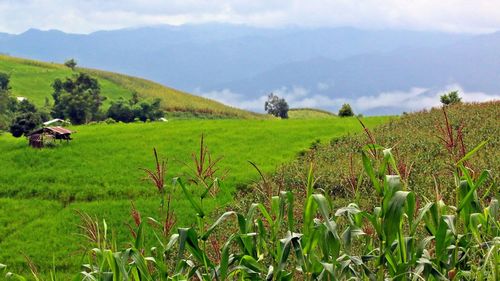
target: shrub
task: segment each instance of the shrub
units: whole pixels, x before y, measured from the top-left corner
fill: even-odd
[[[163,117],[164,117],[164,112],[161,108],[161,99],[156,99],[152,101],[144,100],[139,100],[137,93],[134,93],[129,101],[125,101],[121,99],[117,101],[112,103],[107,113],[108,118],[111,118],[117,121],[128,123],[133,122],[137,120],[144,122],[155,121]]]
[[[107,124],[115,124],[116,123],[115,119],[111,118],[107,118],[107,119],[103,121]]]

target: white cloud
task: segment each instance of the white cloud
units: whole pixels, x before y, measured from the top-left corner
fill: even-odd
[[[318,82],[316,86],[316,88],[320,91],[325,91],[329,89],[330,89],[330,84],[323,82]]]
[[[481,92],[472,92],[464,90],[459,84],[451,84],[439,90],[435,90],[415,87],[407,91],[400,91],[386,92],[373,96],[364,96],[351,101],[354,108],[362,112],[379,108],[390,108],[397,109],[401,111],[414,111],[424,109],[426,109],[440,105],[440,96],[451,91],[458,91],[464,102],[481,102],[493,100],[500,100],[500,95],[494,94],[488,94]]]
[[[464,102],[481,102],[495,100],[500,100],[500,95],[496,94],[488,94],[481,92],[473,92],[464,90],[459,84],[452,84],[437,90],[415,87],[407,91],[399,91],[385,92],[371,96],[364,96],[357,98],[332,98],[326,95],[316,94],[312,93],[308,89],[298,86],[289,88],[283,87],[274,90],[273,93],[283,98],[287,101],[291,108],[319,108],[328,110],[335,112],[340,108],[343,103],[350,103],[355,112],[364,113],[381,109],[388,109],[392,112],[415,111],[426,109],[440,105],[440,96],[456,89]],[[217,91],[204,92],[199,89],[195,92],[207,98],[213,99],[228,105],[248,110],[259,112],[264,112],[264,104],[268,96],[261,96],[257,98],[248,99],[242,94],[235,93],[228,89]]]
[[[279,26],[288,25],[311,26],[352,26],[364,28],[400,28],[424,30],[440,30],[456,32],[489,32],[500,28],[500,1],[492,0],[443,0],[439,1],[431,0],[408,1],[398,0],[369,0],[357,1],[335,0],[215,0],[209,1],[199,0],[50,0],[0,0],[0,31],[21,32],[32,27],[44,29],[59,29],[70,32],[88,32],[105,29],[112,29],[142,25],[165,24],[174,24],[214,22],[237,23],[262,26]]]

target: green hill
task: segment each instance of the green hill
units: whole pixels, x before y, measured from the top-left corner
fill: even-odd
[[[177,116],[219,118],[256,118],[266,116],[227,106],[215,101],[166,87],[157,83],[143,79],[110,72],[84,68],[77,68],[76,71],[88,73],[97,78],[101,86],[101,92],[107,99],[105,106],[109,105],[111,101],[116,100],[122,97],[128,99],[135,90],[143,98],[161,98],[163,107],[169,116]],[[0,55],[0,72],[10,73],[12,95],[18,97],[25,97],[39,106],[44,105],[46,98],[52,103],[51,95],[53,91],[51,85],[56,78],[62,79],[73,74],[72,70],[60,64],[42,62]]]
[[[329,111],[317,109],[311,108],[294,108],[289,110],[288,114],[290,119],[312,119],[331,118],[337,116]]]

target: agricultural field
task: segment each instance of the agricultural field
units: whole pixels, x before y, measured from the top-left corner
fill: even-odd
[[[230,117],[235,118],[266,118],[266,116],[230,107],[215,101],[186,93],[143,79],[105,71],[77,67],[76,72],[87,73],[98,79],[101,87],[101,94],[107,98],[104,105],[105,109],[114,100],[121,98],[129,99],[134,91],[144,98],[161,98],[163,109],[167,111],[167,116],[187,118],[197,117],[212,118]],[[51,103],[53,90],[51,86],[55,79],[64,79],[73,75],[72,69],[60,64],[43,62],[0,55],[0,71],[10,75],[12,95],[16,97],[24,97],[31,101],[38,106],[43,106],[47,97]]]
[[[364,145],[375,144],[391,148],[397,160],[398,171],[416,193],[427,198],[439,196],[449,201],[454,201],[454,180],[452,176],[454,163],[468,152],[485,141],[484,147],[477,152],[469,167],[476,177],[481,170],[486,169],[492,171],[487,181],[487,187],[480,193],[494,192],[500,179],[498,173],[500,166],[500,101],[485,103],[461,104],[446,107],[446,116],[441,108],[437,108],[401,116],[362,134],[345,136],[333,139],[328,143],[319,145],[293,162],[288,163],[273,176],[275,184],[283,184],[293,190],[300,189],[304,184],[303,175],[307,173],[310,163],[314,163],[315,173],[318,178],[316,186],[339,199],[351,200],[358,189],[362,194],[370,194],[373,188],[366,176],[359,180],[358,175],[364,170],[360,150]],[[372,206],[373,202],[365,196],[365,206]]]
[[[124,222],[130,222],[130,211],[131,201],[147,216],[156,213],[159,203],[156,188],[144,179],[146,175],[140,168],[154,168],[153,148],[157,149],[161,159],[167,159],[167,186],[171,186],[168,179],[178,176],[189,178],[190,167],[194,166],[191,154],[199,151],[200,135],[204,134],[204,141],[213,157],[223,156],[219,164],[222,173],[228,171],[218,194],[206,200],[204,207],[210,212],[238,203],[239,197],[233,198],[237,191],[259,179],[259,174],[247,161],[252,161],[265,173],[271,173],[284,163],[292,160],[300,153],[309,150],[312,144],[325,143],[346,134],[360,133],[363,129],[355,118],[336,118],[305,120],[175,120],[170,122],[90,125],[71,127],[76,131],[73,142],[59,144],[55,147],[38,150],[29,147],[25,138],[16,139],[7,134],[0,135],[1,166],[0,179],[0,261],[11,268],[25,270],[25,259],[22,253],[26,254],[41,268],[51,268],[54,262],[58,272],[76,272],[81,261],[82,246],[86,240],[78,235],[80,219],[74,210],[81,210],[105,219],[111,229],[117,229],[116,239],[120,245],[129,240],[129,235]],[[179,190],[172,190],[175,199],[173,203],[179,225],[187,226],[195,222],[189,203]],[[388,121],[390,117],[371,117],[362,119],[368,127],[373,127]],[[198,192],[191,187],[190,192]]]
[[[143,79],[98,70],[77,68],[98,78],[108,107],[112,101],[137,93],[144,98],[160,98],[169,121],[118,123],[109,119],[68,128],[74,131],[72,142],[51,142],[43,149],[30,148],[25,138],[15,138],[6,133],[0,134],[0,273],[16,278],[11,272],[34,276],[36,280],[79,280],[84,276],[91,280],[166,280],[258,280],[403,279],[407,278],[427,280],[463,279],[498,280],[500,276],[500,213],[498,180],[500,133],[500,102],[464,104],[457,98],[456,104],[396,117],[341,118],[330,112],[307,108],[291,109],[287,120],[232,108],[216,102],[184,93]],[[10,74],[13,95],[26,97],[39,106],[50,102],[51,84],[54,79],[73,75],[69,68],[59,65],[0,56],[0,71]]]
[[[313,119],[326,118],[330,118],[335,117],[335,114],[331,113],[332,112],[317,109],[309,108],[295,108],[289,110],[288,115],[290,119]]]

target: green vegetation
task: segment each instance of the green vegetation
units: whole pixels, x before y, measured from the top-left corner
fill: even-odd
[[[440,100],[443,105],[447,105],[456,104],[461,102],[461,99],[459,95],[458,96],[458,91],[452,91],[451,93],[445,94],[440,97]]]
[[[146,220],[133,205],[131,212],[134,225],[129,227],[133,238],[127,247],[117,247],[107,229],[106,223],[83,213],[81,227],[88,241],[84,270],[74,274],[81,279],[102,280],[186,280],[194,278],[198,280],[444,280],[500,280],[500,205],[495,191],[480,198],[477,191],[485,188],[484,184],[490,173],[485,170],[474,176],[466,163],[470,162],[476,151],[482,148],[482,143],[453,164],[455,200],[447,204],[438,196],[430,200],[417,195],[398,172],[397,162],[391,151],[375,144],[365,146],[361,151],[365,174],[369,177],[375,204],[369,211],[361,210],[357,201],[341,207],[334,207],[331,197],[316,190],[312,165],[307,176],[305,204],[295,204],[292,191],[283,191],[270,197],[268,201],[252,204],[246,212],[227,211],[212,223],[207,223],[203,203],[205,196],[220,181],[214,177],[208,180],[200,195],[196,195],[178,178],[174,178],[173,185],[179,186],[190,203],[192,213],[197,217],[198,225],[189,227],[174,229],[169,218],[170,209],[167,210],[167,220]],[[156,159],[156,171],[148,171],[156,186],[163,188],[163,165]],[[159,222],[158,228],[147,221]],[[32,270],[34,277],[38,279],[37,271]],[[161,192],[162,203],[166,195]],[[52,276],[58,276],[55,269]]]
[[[137,93],[134,93],[129,101],[121,99],[112,103],[107,112],[107,117],[112,119],[116,121],[128,123],[138,120],[143,122],[150,121],[154,121],[158,120],[163,117],[164,117],[164,113],[161,109],[161,99],[156,99],[151,102],[144,100],[142,100],[139,98]]]
[[[85,73],[80,73],[67,78],[63,81],[57,78],[52,85],[54,91],[52,95],[54,102],[54,106],[52,110],[52,116],[55,118],[65,119],[76,125],[89,123],[91,121],[98,121],[100,113],[101,113],[100,108],[106,98],[102,97],[98,80]]]
[[[288,105],[284,98],[280,98],[272,93],[268,95],[268,99],[265,103],[265,110],[267,113],[283,119],[287,119],[288,117],[289,106]]]
[[[229,280],[387,280],[498,280],[500,276],[500,192],[498,184],[500,129],[497,124],[500,105],[499,101],[481,104],[450,103],[445,108],[404,115],[400,118],[378,117],[355,119],[349,105],[344,105],[339,118],[319,111],[301,110],[296,120],[197,120],[150,123],[100,123],[71,127],[78,132],[71,143],[57,143],[50,148],[36,150],[28,147],[26,141],[6,134],[0,135],[0,262],[0,274],[19,280],[26,280],[10,272],[26,275],[31,271],[35,280],[68,280],[76,275],[76,280]],[[139,98],[165,99],[165,108],[177,116],[232,117],[247,118],[257,116],[199,98],[178,107],[171,107],[177,92],[188,101],[191,97],[147,81],[116,74],[78,68],[87,77],[96,77],[103,82],[101,92],[109,101],[104,106],[112,112],[130,119],[136,108],[142,107]],[[10,67],[6,80],[22,79],[22,72],[33,79],[42,68],[54,76],[69,77],[70,70],[64,66],[0,57],[0,72]],[[0,96],[0,107],[14,107],[17,113],[37,112],[36,107],[27,101],[13,104]],[[285,101],[271,95],[265,109],[282,118]],[[23,84],[7,83],[2,92],[19,91]],[[114,89],[123,95],[106,94],[104,89]],[[281,166],[297,156],[297,161]],[[29,99],[37,105],[37,96]],[[388,120],[385,125],[371,129]]]
[[[140,97],[146,99],[161,99],[162,106],[165,111],[171,112],[170,116],[192,117],[217,118],[261,118],[261,115],[230,107],[212,100],[188,94],[147,80],[105,71],[76,67],[76,71],[87,73],[98,79],[102,96],[107,98],[103,105],[106,111],[112,102],[123,98],[128,99],[135,92],[139,93]],[[69,68],[61,64],[49,63],[0,55],[0,71],[10,75],[11,92],[14,97],[26,97],[38,107],[44,106],[46,98],[52,100],[51,94],[53,93],[52,84],[56,79],[64,79],[72,76],[74,72]]]
[[[65,60],[64,65],[72,70],[76,70],[75,69],[77,65],[77,63],[74,59],[70,59],[66,61]]]
[[[10,92],[10,76],[5,73],[0,72],[0,131],[9,129],[10,124],[13,117],[13,108],[16,100],[11,97]]]
[[[341,117],[349,117],[354,116],[354,113],[350,105],[348,104],[343,104],[341,108],[338,113],[338,116]]]
[[[352,198],[354,191],[358,185],[370,195],[370,189],[368,178],[357,179],[362,168],[362,160],[360,156],[360,148],[367,144],[375,143],[392,148],[398,160],[397,166],[402,176],[409,184],[417,194],[430,198],[435,197],[437,189],[447,201],[452,200],[454,192],[451,188],[454,183],[450,166],[468,151],[483,141],[488,141],[484,149],[477,153],[472,168],[476,175],[480,170],[487,169],[498,171],[500,167],[500,128],[498,124],[498,117],[500,113],[500,102],[494,102],[475,104],[459,104],[446,106],[446,117],[441,109],[435,109],[404,115],[361,135],[352,135],[333,139],[330,143],[316,146],[314,150],[295,161],[284,166],[273,176],[276,185],[294,186],[297,190],[304,184],[301,175],[306,172],[311,162],[315,163],[318,179],[317,186],[322,188],[337,198]],[[493,172],[489,184],[500,181],[498,173]],[[365,205],[370,205],[369,196],[365,196]]]
[[[209,215],[233,202],[233,193],[258,179],[258,174],[246,160],[254,161],[264,173],[269,173],[282,163],[293,159],[299,151],[307,149],[313,141],[319,138],[323,143],[347,133],[360,132],[361,128],[355,119],[333,118],[313,121],[307,120],[192,120],[155,123],[101,124],[69,127],[77,131],[70,144],[62,143],[54,149],[35,150],[28,147],[26,140],[14,138],[7,134],[0,135],[0,149],[2,153],[0,160],[0,195],[8,204],[3,207],[4,225],[9,225],[8,234],[0,237],[0,261],[9,263],[10,270],[26,268],[24,258],[18,253],[27,253],[40,268],[51,268],[54,257],[58,271],[65,272],[78,270],[77,264],[81,264],[81,253],[82,238],[77,235],[79,219],[73,210],[81,210],[107,219],[109,227],[117,230],[116,237],[118,245],[122,246],[129,236],[122,223],[128,221],[130,200],[134,200],[136,207],[149,216],[156,214],[159,201],[154,190],[143,179],[145,173],[138,168],[152,168],[152,147],[157,147],[160,157],[168,158],[166,175],[171,178],[189,173],[193,164],[190,154],[198,150],[200,134],[205,133],[205,142],[214,158],[224,156],[219,165],[222,171],[230,170],[215,198],[208,196],[204,203],[205,210]],[[179,225],[187,226],[195,222],[189,202],[178,187],[174,192],[175,199],[172,203]],[[45,203],[35,206],[40,214],[32,219],[25,218],[22,212],[8,209],[18,206],[32,206],[34,199]],[[365,118],[366,122],[370,127],[387,121],[388,117]]]
[[[296,108],[288,110],[288,115],[290,119],[315,119],[330,118],[334,118],[336,115],[328,111],[318,109],[310,108]]]

